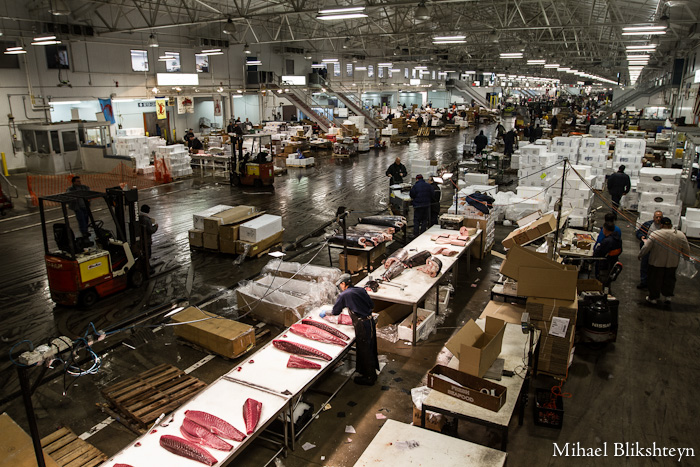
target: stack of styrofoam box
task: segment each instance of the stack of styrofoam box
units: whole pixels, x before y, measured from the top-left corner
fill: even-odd
[[[288,157],[286,160],[286,165],[289,167],[308,167],[314,165],[314,158],[310,157],[298,159],[294,157]],[[292,156],[294,155],[289,155]]]
[[[365,128],[365,117],[363,116],[350,116],[349,118],[348,116],[348,121],[355,125],[356,128],[361,131],[361,130]]]
[[[370,150],[369,138],[368,135],[362,135],[358,137],[358,149],[357,147],[358,152],[366,152]]]
[[[415,177],[419,174],[423,175],[426,182],[430,175],[436,175],[438,167],[436,161],[432,161],[424,159],[411,159],[410,162],[410,168],[408,169],[410,180],[415,180]]]
[[[621,164],[626,166],[625,173],[632,178],[638,178],[642,167],[642,160],[644,156],[646,147],[646,143],[643,139],[621,138],[617,138],[616,141],[615,151],[612,168],[615,172]]]
[[[388,124],[387,127],[383,128],[381,131],[381,135],[383,136],[387,136],[398,135],[398,129],[394,128],[393,128],[392,124]]]
[[[679,193],[682,169],[650,168],[644,168],[640,169],[639,182],[636,189],[639,194],[640,219],[652,219],[655,211],[659,210],[663,212],[664,216],[670,218],[675,226],[679,226],[681,215],[682,203],[679,199]]]
[[[589,131],[589,133],[592,137],[597,138],[606,138],[606,133],[607,127],[604,125],[591,125]]]
[[[595,189],[602,189],[605,181],[605,175],[608,170],[607,165],[607,160],[610,140],[603,138],[592,138],[582,138],[579,148],[578,164],[591,167],[590,174],[596,176],[592,184]]]
[[[145,132],[143,128],[123,128],[121,129],[117,129],[116,132],[116,136],[145,136]]]
[[[681,217],[681,230],[685,233],[687,237],[694,238],[700,238],[700,209],[691,208],[687,208],[685,216]]]
[[[518,186],[516,189],[516,196],[511,197],[508,204],[505,208],[504,218],[511,221],[516,221],[528,215],[538,211],[543,212],[547,210],[548,203],[547,200],[547,189],[544,187]]]
[[[552,151],[557,154],[557,160],[561,161],[562,160],[567,159],[573,163],[577,163],[578,159],[578,152],[581,139],[580,137],[554,137],[552,141]]]
[[[583,165],[574,165],[571,169],[567,167],[567,173],[564,182],[562,209],[570,211],[569,216],[569,225],[573,227],[586,227],[587,225],[593,197],[593,192],[588,188],[587,184],[592,185],[595,176],[591,174],[591,167]],[[560,190],[554,189],[549,189],[550,205],[553,206],[560,197]],[[563,171],[563,167],[557,167],[556,178],[562,177]],[[576,170],[584,179],[583,181],[572,169]]]
[[[623,209],[631,211],[638,211],[639,207],[639,197],[638,186],[639,180],[635,178],[636,179],[631,179],[631,191],[622,197],[620,205]]]
[[[159,146],[157,149],[157,156],[163,158],[166,166],[170,172],[171,176],[174,178],[184,177],[192,174],[192,169],[190,165],[191,158],[186,148],[181,144],[174,144],[176,145],[164,146]]]
[[[467,185],[488,185],[488,174],[474,173],[465,173],[464,178]]]
[[[131,135],[118,135],[114,140],[114,148],[117,155],[126,155],[134,158],[136,163],[136,168],[143,173],[145,173],[142,169],[146,169],[151,167],[151,155],[157,146],[165,144],[165,140],[159,137],[151,137]]]
[[[542,169],[556,163],[557,161],[557,154],[547,151],[546,145],[530,144],[525,146],[521,147],[519,160],[518,179],[519,186],[547,186],[551,183],[553,179],[549,174],[550,170],[542,173]]]
[[[512,154],[511,157],[510,168],[513,169],[519,169],[520,165],[520,162],[521,154],[519,150]]]

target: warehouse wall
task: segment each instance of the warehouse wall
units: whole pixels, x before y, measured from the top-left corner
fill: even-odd
[[[700,70],[700,45],[692,50],[684,57],[686,66],[684,72],[684,78],[682,82],[680,91],[674,111],[674,117],[685,117],[687,124],[693,124],[697,125],[700,120],[693,113],[693,109],[700,90],[700,83],[695,83],[695,73]]]

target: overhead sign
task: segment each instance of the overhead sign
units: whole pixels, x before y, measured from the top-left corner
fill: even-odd
[[[197,73],[157,73],[157,84],[160,86],[195,86],[199,85],[199,77]]]
[[[162,120],[167,118],[166,104],[166,100],[164,99],[156,99],[155,103],[156,105],[156,112],[157,118],[158,120]]]
[[[412,86],[417,86],[421,84],[421,80],[419,79],[410,79],[409,84]]]
[[[282,79],[282,84],[287,85],[306,85],[306,76],[301,75],[303,76],[290,75],[284,76],[283,74]]]

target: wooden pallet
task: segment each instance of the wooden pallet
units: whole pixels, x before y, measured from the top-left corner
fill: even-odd
[[[96,466],[107,460],[107,456],[99,450],[90,444],[76,436],[70,429],[64,427],[40,440],[45,453],[51,457],[60,467],[91,467]]]
[[[162,364],[150,370],[106,388],[101,391],[103,395],[113,406],[120,413],[134,421],[143,428],[147,428],[163,413],[170,413],[204,388],[207,384],[195,378],[170,365]]]

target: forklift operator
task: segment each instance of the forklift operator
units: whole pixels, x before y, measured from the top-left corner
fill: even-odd
[[[89,218],[87,205],[87,201],[84,199],[77,199],[70,203],[69,207],[74,211],[81,235],[87,239],[89,235],[88,227],[89,223]],[[68,193],[80,191],[90,191],[89,187],[85,185],[82,185],[80,176],[75,176],[71,178],[72,185],[67,190]]]

